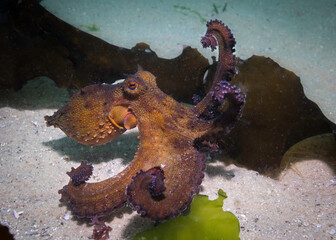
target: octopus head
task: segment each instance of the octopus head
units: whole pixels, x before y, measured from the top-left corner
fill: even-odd
[[[123,84],[110,85],[108,84],[95,84],[86,87],[71,96],[66,105],[65,105],[51,116],[44,116],[48,126],[52,126],[60,128],[67,136],[82,144],[92,146],[104,144],[115,139],[129,129],[134,128],[137,124],[136,118],[129,110],[129,105],[122,103],[121,99],[123,99]],[[129,88],[133,87],[131,81],[129,84]]]

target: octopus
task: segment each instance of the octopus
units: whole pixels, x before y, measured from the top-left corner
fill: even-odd
[[[96,219],[110,214],[117,209],[127,204],[140,214],[156,222],[160,222],[179,215],[192,201],[194,196],[199,193],[205,169],[206,169],[204,151],[216,151],[217,147],[215,140],[217,136],[229,133],[241,116],[245,100],[245,94],[229,82],[235,74],[235,66],[236,62],[234,52],[235,40],[229,28],[218,20],[212,20],[207,23],[207,31],[200,41],[204,48],[210,47],[213,52],[218,46],[219,56],[212,86],[209,92],[200,101],[196,96],[197,104],[188,106],[178,102],[160,90],[157,86],[155,76],[139,67],[135,74],[127,75],[123,82],[116,84],[95,84],[87,86],[72,95],[66,105],[52,115],[45,117],[47,125],[60,128],[67,136],[80,143],[87,145],[94,146],[106,143],[118,137],[127,130],[138,127],[140,141],[137,151],[131,163],[119,174],[103,181],[93,183],[87,182],[92,174],[94,168],[85,162],[67,173],[70,177],[69,183],[60,190],[61,197],[60,201],[68,205],[75,217]]]

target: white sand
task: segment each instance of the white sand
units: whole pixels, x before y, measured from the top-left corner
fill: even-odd
[[[291,5],[290,1],[228,1],[227,11],[216,15],[212,9],[212,2],[203,1],[101,1],[49,0],[42,2],[51,12],[77,27],[81,24],[96,24],[101,30],[91,33],[113,44],[129,48],[142,41],[149,43],[154,51],[161,57],[170,58],[177,56],[185,44],[197,48],[206,56],[211,56],[208,51],[201,49],[200,38],[205,31],[205,25],[201,23],[196,15],[173,8],[173,4],[184,5],[197,10],[207,19],[221,18],[233,31],[237,41],[237,57],[246,58],[253,54],[271,57],[284,67],[295,72],[302,80],[307,96],[317,102],[327,117],[336,123],[336,114],[334,102],[336,102],[335,62],[336,56],[336,7],[334,1],[295,1],[297,5]],[[16,239],[85,239],[92,234],[92,227],[85,222],[74,219],[65,206],[60,206],[58,190],[69,181],[65,172],[78,165],[83,159],[94,164],[94,181],[102,180],[117,173],[130,162],[137,148],[136,131],[125,134],[115,141],[103,146],[92,148],[78,144],[66,137],[59,129],[47,128],[42,117],[51,114],[67,101],[67,91],[56,88],[51,80],[41,78],[29,82],[21,91],[14,92],[10,90],[0,92],[0,222],[9,226]],[[218,188],[222,188],[228,196],[224,203],[224,209],[232,211],[240,220],[241,228],[241,239],[336,239],[336,207],[334,201],[336,194],[336,186],[332,181],[334,174],[325,163],[315,160],[295,164],[296,170],[284,171],[279,181],[262,176],[255,172],[231,165],[226,167],[221,160],[211,159],[203,183],[203,193],[215,199]],[[107,223],[112,227],[111,239],[130,239],[137,233],[149,228],[153,225],[149,220],[140,217],[129,209],[125,208],[113,214]],[[219,6],[224,6],[222,1],[214,1]]]

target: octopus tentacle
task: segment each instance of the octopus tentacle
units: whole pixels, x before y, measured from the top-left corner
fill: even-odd
[[[235,70],[235,65],[236,63],[234,54],[233,56],[234,48],[236,42],[231,31],[231,30],[220,21],[218,20],[212,20],[207,23],[207,31],[205,35],[201,40],[201,42],[204,48],[210,47],[213,52],[219,45],[219,54],[218,61],[219,63],[215,75],[215,81],[222,80],[229,81],[233,77]]]
[[[109,238],[109,232],[112,231],[112,228],[106,225],[105,222],[101,221],[96,217],[93,217],[91,222],[90,224],[94,225],[93,234],[88,238],[91,239],[108,240]]]
[[[235,72],[235,65],[236,63],[234,53],[235,40],[229,28],[222,23],[221,21],[217,20],[212,20],[207,23],[207,30],[205,36],[201,40],[203,47],[210,47],[212,51],[219,47],[218,53],[219,52],[217,68],[215,74],[210,92],[195,106],[195,111],[201,118],[206,119],[210,119],[214,118],[218,116],[218,114],[212,115],[211,113],[221,105],[211,92],[217,93],[215,88],[217,84],[222,81],[230,81],[233,76]]]
[[[235,85],[231,85],[229,82],[225,81],[221,81],[216,84],[215,89],[215,90],[210,93],[213,97],[216,100],[222,103],[223,103],[227,100],[230,104],[228,108],[225,112],[226,113],[222,113],[223,117],[219,120],[220,122],[220,126],[224,126],[225,132],[224,134],[228,134],[230,132],[234,125],[240,118],[242,114],[246,98],[246,95],[239,90]]]
[[[219,148],[217,144],[218,140],[222,138],[222,136],[228,134],[233,128],[236,123],[240,118],[242,114],[245,101],[246,95],[239,90],[233,85],[226,81],[221,81],[216,84],[214,91],[210,91],[210,95],[220,103],[225,103],[225,101],[229,101],[229,105],[225,112],[218,111],[217,109],[209,109],[208,115],[220,114],[221,116],[216,119],[213,124],[212,128],[207,133],[200,137],[195,139],[194,146],[201,151],[204,152],[206,151],[215,152],[219,150]]]
[[[86,182],[91,176],[93,172],[93,167],[91,164],[87,164],[87,162],[86,161],[82,161],[80,166],[77,168],[76,169],[72,167],[71,171],[66,174],[71,178],[71,182],[76,186]]]
[[[192,200],[194,195],[198,194],[200,185],[204,176],[203,172],[205,169],[205,156],[201,154],[194,149],[189,151],[181,155],[177,158],[181,168],[179,171],[174,171],[163,178],[163,170],[159,167],[153,168],[145,172],[141,171],[133,178],[133,182],[127,186],[127,193],[128,201],[131,205],[133,209],[143,216],[149,218],[154,221],[163,221],[179,215],[181,211],[185,210]],[[153,195],[152,183],[154,181],[160,185]],[[184,159],[188,159],[188,161],[180,161]],[[156,170],[154,176],[152,170]]]
[[[200,119],[209,120],[214,119],[212,127],[206,134],[194,140],[194,146],[201,151],[218,151],[217,139],[221,136],[229,133],[241,116],[242,110],[245,103],[245,94],[236,88],[236,86],[229,84],[235,72],[235,65],[236,63],[234,53],[235,40],[229,28],[220,21],[216,20],[207,23],[208,28],[206,34],[201,40],[203,47],[210,47],[213,52],[219,45],[219,54],[217,68],[211,89],[202,101],[200,101],[194,108]],[[221,110],[226,103],[230,104],[225,111]]]
[[[164,185],[164,174],[162,169],[154,168],[152,168],[150,172],[151,176],[151,180],[148,187],[149,187],[150,193],[153,198],[161,196],[166,189],[166,188]],[[154,172],[152,171],[155,170]],[[147,172],[148,174],[148,171]]]
[[[86,217],[91,218],[96,216],[100,217],[105,216],[111,213],[116,209],[122,207],[128,200],[135,209],[144,216],[148,217],[155,221],[161,221],[176,216],[188,206],[192,200],[195,194],[199,193],[199,187],[204,176],[203,172],[205,169],[205,156],[191,146],[174,155],[174,157],[168,155],[172,154],[171,144],[161,143],[163,144],[157,148],[161,150],[153,154],[149,149],[154,141],[146,138],[141,140],[140,147],[132,163],[123,171],[116,176],[97,183],[82,183],[76,186],[72,180],[58,192],[62,195],[61,202],[66,202],[72,211],[74,215],[80,218]],[[72,170],[72,172],[82,172],[83,167],[82,164],[79,168]],[[141,169],[140,173],[136,172]]]
[[[141,165],[141,161],[134,161],[121,172],[115,176],[100,182],[94,183],[89,183],[85,182],[78,185],[74,182],[72,177],[70,182],[59,191],[61,195],[61,202],[65,202],[72,211],[74,215],[80,218],[88,218],[105,216],[112,213],[115,210],[124,206],[127,200],[126,192],[126,188],[132,181],[132,176],[135,176],[139,168],[141,169],[145,167]],[[81,172],[82,165],[71,171]]]

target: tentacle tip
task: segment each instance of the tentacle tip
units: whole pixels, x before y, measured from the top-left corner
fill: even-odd
[[[212,20],[213,19],[209,20],[206,24],[207,27],[211,26],[213,24],[219,24],[224,25],[221,20],[216,19]]]
[[[67,190],[65,189],[67,186],[67,185],[62,188],[63,189],[58,190],[58,194],[61,194],[61,197],[60,202],[65,202],[66,200],[64,197],[64,192]]]
[[[111,227],[106,225],[105,222],[101,221],[98,220],[98,217],[93,217],[91,223],[92,224],[94,225],[93,234],[88,238],[90,239],[105,240],[109,239],[109,232],[113,230],[112,229]]]
[[[82,161],[80,166],[77,168],[72,168],[70,172],[67,172],[67,175],[71,178],[71,182],[76,186],[86,182],[91,176],[93,172],[93,167],[91,164],[87,164],[87,162],[86,161]]]
[[[162,196],[166,188],[164,184],[164,178],[165,180],[164,171],[159,167],[155,167],[146,172],[146,173],[151,175],[152,177],[152,178],[149,184],[149,189],[152,197],[155,198]]]
[[[165,180],[164,171],[159,167],[155,167],[150,169],[145,172],[142,170],[134,176],[132,177],[133,181],[132,183],[127,186],[127,194],[131,196],[133,195],[131,194],[136,194],[135,192],[137,188],[134,186],[136,185],[139,187],[143,188],[144,185],[146,189],[138,189],[140,190],[149,191],[149,192],[153,199],[158,200],[160,200],[163,196],[163,194],[166,189],[165,185],[164,184],[164,178]]]
[[[58,191],[58,192],[61,196],[60,200],[58,200],[62,203],[69,203],[70,199],[68,192],[68,187],[66,184],[63,188]]]
[[[216,38],[212,35],[208,33],[206,35],[201,38],[201,43],[203,47],[204,48],[211,47],[211,51],[214,51],[216,48],[218,44]]]

